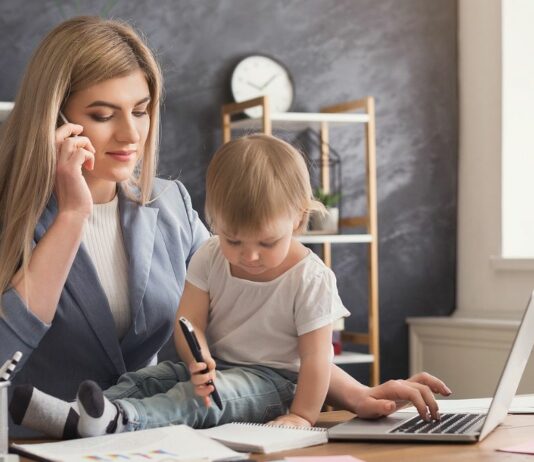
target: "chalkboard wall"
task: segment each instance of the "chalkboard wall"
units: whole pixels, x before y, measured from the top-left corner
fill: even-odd
[[[458,147],[457,0],[236,0],[82,1],[4,0],[0,4],[0,100],[13,100],[22,74],[31,53],[45,33],[61,21],[80,14],[96,14],[127,20],[143,33],[161,62],[166,82],[159,175],[181,179],[190,190],[195,208],[202,212],[204,172],[210,157],[221,141],[219,113],[221,103],[230,102],[229,79],[232,68],[245,55],[258,52],[276,57],[290,68],[296,87],[295,111],[316,111],[322,106],[370,95],[376,97],[378,185],[380,316],[383,379],[406,376],[409,368],[406,316],[450,314],[455,306],[457,178]],[[366,329],[367,272],[365,248],[353,245],[337,245],[332,253],[342,299],[353,314],[346,324],[348,329]],[[363,211],[362,133],[338,128],[331,136],[333,147],[340,153],[342,164],[343,214],[347,216]],[[360,379],[367,380],[367,367],[351,367],[349,371]]]

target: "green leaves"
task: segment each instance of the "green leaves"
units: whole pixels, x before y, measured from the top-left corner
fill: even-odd
[[[338,204],[341,197],[341,193],[329,193],[325,192],[322,188],[318,188],[314,191],[314,195],[316,199],[323,204],[326,208],[330,208],[334,207]]]

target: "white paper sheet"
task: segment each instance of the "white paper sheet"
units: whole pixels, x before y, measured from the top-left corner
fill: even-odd
[[[119,460],[138,461],[177,461],[202,459],[206,461],[235,459],[236,460],[246,458],[244,454],[238,453],[184,425],[178,425],[128,433],[48,443],[12,445],[12,447],[19,448],[50,461],[87,462],[92,460],[103,462],[115,462]]]

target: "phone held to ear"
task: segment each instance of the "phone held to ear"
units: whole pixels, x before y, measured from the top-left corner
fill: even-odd
[[[59,110],[58,116],[60,120],[64,123],[62,125],[70,123],[65,116],[61,110]],[[83,163],[83,167],[86,169],[91,170],[94,168],[89,168],[91,163],[89,162],[91,161],[87,160]],[[77,136],[75,133],[72,133],[69,137],[69,138]],[[0,462],[2,462],[1,459]]]
[[[65,116],[60,109],[59,114],[59,116],[63,123],[64,124],[65,124],[69,123]]]

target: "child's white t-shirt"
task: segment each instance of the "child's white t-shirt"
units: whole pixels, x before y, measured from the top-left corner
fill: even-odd
[[[268,367],[298,371],[300,363],[298,352],[298,336],[315,330],[350,314],[339,297],[334,273],[312,252],[276,279],[266,282],[249,281],[232,276],[229,263],[224,257],[220,249],[218,236],[213,236],[197,250],[190,262],[186,277],[187,281],[209,294],[210,304],[206,336],[212,357],[233,363],[248,365],[263,365]]]

